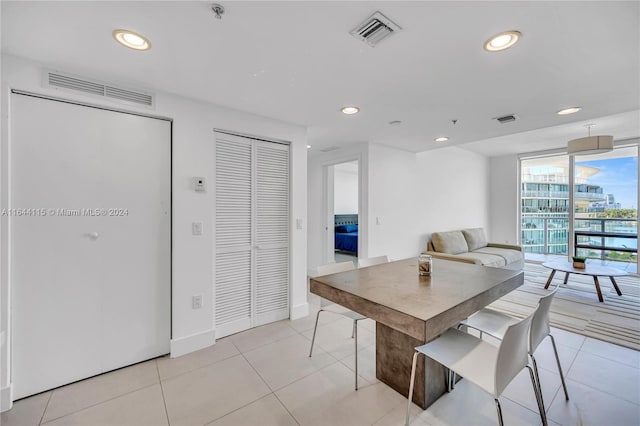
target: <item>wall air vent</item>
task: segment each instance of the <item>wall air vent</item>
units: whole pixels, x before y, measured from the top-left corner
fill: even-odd
[[[504,116],[493,118],[496,120],[500,123],[502,124],[515,121],[519,118],[514,114],[510,114]]]
[[[349,33],[356,38],[368,44],[369,46],[374,47],[383,40],[394,33],[403,29],[378,11],[376,12],[355,28]]]
[[[154,106],[154,95],[140,91],[127,89],[104,83],[53,71],[45,71],[45,85],[50,87],[84,93],[114,100],[123,101],[127,103],[152,107]]]

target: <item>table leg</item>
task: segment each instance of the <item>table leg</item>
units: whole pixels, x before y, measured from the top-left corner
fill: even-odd
[[[425,343],[378,322],[376,322],[376,377],[383,382],[404,396],[408,397],[412,359],[416,347]],[[420,355],[418,361],[415,376],[413,402],[425,409],[447,391],[447,375],[444,367],[431,359]]]
[[[565,275],[564,282],[562,282],[566,285],[568,281],[569,273],[570,272],[566,272]]]
[[[544,289],[548,289],[556,272],[556,271],[557,270],[553,269],[548,279],[544,288]]]
[[[618,285],[613,276],[611,276],[609,277],[616,291],[619,296],[622,296],[622,293]]]
[[[603,298],[599,283],[598,277],[595,275],[593,276],[596,289],[598,296],[599,302],[603,302],[604,301]]]

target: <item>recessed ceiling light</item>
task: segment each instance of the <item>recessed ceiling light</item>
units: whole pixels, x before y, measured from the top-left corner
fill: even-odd
[[[434,141],[439,142],[444,142],[449,140],[449,138],[447,137],[438,137],[434,139]]]
[[[306,148],[309,149],[311,148],[311,145],[306,145]]]
[[[581,110],[583,108],[579,107],[571,107],[560,110],[556,113],[559,115],[567,115],[575,113]]]
[[[151,44],[149,40],[143,36],[134,32],[128,30],[122,29],[113,30],[112,34],[115,40],[121,44],[129,48],[136,50],[140,50],[142,51],[151,49]]]
[[[522,34],[517,31],[507,31],[496,35],[487,40],[484,45],[484,49],[491,52],[500,51],[504,50],[514,45],[518,41]]]
[[[355,106],[346,106],[342,108],[341,109],[342,113],[349,115],[355,114],[359,112],[360,111],[359,107]]]

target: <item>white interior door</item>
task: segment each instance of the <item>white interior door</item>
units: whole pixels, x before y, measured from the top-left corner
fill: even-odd
[[[170,338],[170,122],[17,94],[11,96],[11,158],[10,207],[15,210],[10,220],[13,352],[12,377],[16,399],[100,373],[168,353]]]
[[[258,140],[216,132],[216,203],[215,308],[216,336],[221,337],[256,326],[287,318],[289,314],[289,145]]]
[[[256,170],[255,235],[256,244],[255,263],[255,312],[254,327],[289,317],[289,145],[260,141],[255,141]]]
[[[252,212],[252,143],[248,139],[216,132],[216,216],[215,221],[216,225],[215,242],[216,246],[215,261],[215,310],[216,336],[221,337],[251,328],[252,304],[252,267],[253,263]]]

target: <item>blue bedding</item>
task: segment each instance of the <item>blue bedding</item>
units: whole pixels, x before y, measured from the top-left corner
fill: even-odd
[[[339,250],[352,252],[357,254],[358,248],[358,232],[357,231],[353,232],[343,233],[335,232],[335,249]]]

